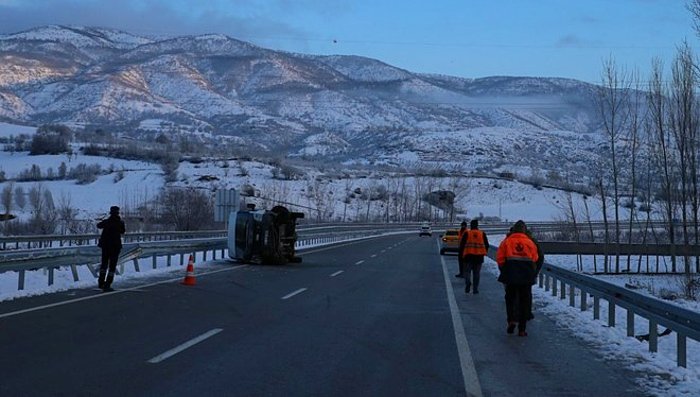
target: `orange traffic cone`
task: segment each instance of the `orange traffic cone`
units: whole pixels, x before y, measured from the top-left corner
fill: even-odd
[[[196,281],[194,273],[194,259],[193,255],[190,255],[188,264],[187,266],[186,275],[182,283],[180,284],[187,285],[195,285]]]

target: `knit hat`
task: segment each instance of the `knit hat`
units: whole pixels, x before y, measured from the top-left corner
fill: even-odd
[[[120,209],[118,206],[111,206],[110,209],[110,214],[119,215]]]
[[[470,228],[478,228],[478,220],[476,219],[472,219],[474,220],[471,220],[470,224]]]
[[[524,233],[527,229],[527,227],[524,221],[520,220],[519,220],[513,225],[512,230],[513,232],[517,232]]]

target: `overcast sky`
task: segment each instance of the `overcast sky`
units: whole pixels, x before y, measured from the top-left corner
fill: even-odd
[[[12,33],[47,24],[62,24],[110,27],[148,36],[171,36],[207,33],[221,33],[268,48],[314,54],[347,54],[371,57],[411,71],[474,77],[501,75],[569,77],[598,83],[603,60],[612,56],[618,64],[637,69],[646,76],[652,58],[658,56],[669,64],[679,43],[686,39],[694,49],[699,41],[692,27],[692,17],[685,7],[686,0],[352,0],[345,1],[327,0],[0,0],[0,33]]]

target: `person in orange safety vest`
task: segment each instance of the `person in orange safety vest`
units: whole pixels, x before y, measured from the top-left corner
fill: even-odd
[[[519,336],[527,336],[526,325],[531,313],[531,305],[530,288],[535,279],[538,259],[538,248],[530,237],[526,234],[527,230],[526,224],[520,219],[512,227],[512,231],[501,243],[497,252],[496,259],[500,273],[498,280],[505,285],[505,296],[508,326],[507,333],[513,333],[517,323]]]
[[[464,276],[465,280],[465,293],[469,293],[473,284],[473,293],[478,295],[479,291],[480,272],[484,261],[484,256],[487,256],[489,244],[487,236],[484,232],[478,229],[478,220],[474,219],[470,223],[470,229],[463,232],[460,238],[459,251],[459,256],[464,265],[465,272]]]

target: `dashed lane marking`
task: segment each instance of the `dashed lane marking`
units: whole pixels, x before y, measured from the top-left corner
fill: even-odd
[[[338,271],[330,275],[329,277],[334,277],[344,272],[345,271],[341,270],[339,271]]]
[[[288,294],[281,298],[282,300],[286,300],[301,293],[302,293],[308,289],[306,288],[302,288]]]
[[[178,346],[163,353],[148,360],[147,363],[157,364],[197,344],[221,332],[224,329],[215,328]]]
[[[359,265],[365,262],[364,260],[361,260],[357,262],[356,261],[355,265]]]
[[[378,255],[374,254],[370,256],[372,257],[370,258],[374,258]]]

